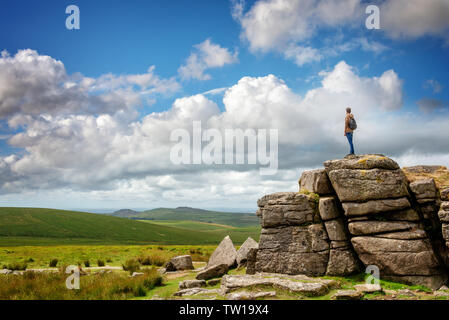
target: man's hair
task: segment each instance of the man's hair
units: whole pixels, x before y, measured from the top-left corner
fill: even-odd
[[[349,106],[347,109],[346,107],[346,112],[349,113],[351,113],[351,109]]]

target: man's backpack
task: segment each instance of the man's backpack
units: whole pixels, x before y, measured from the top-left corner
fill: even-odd
[[[349,124],[348,125],[351,130],[353,130],[357,129],[357,124],[355,119],[353,118],[355,117],[351,117],[349,121]]]

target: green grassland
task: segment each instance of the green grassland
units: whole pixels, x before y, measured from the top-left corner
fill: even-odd
[[[235,244],[242,244],[249,235],[257,241],[260,233],[260,227],[257,223],[252,225],[246,224],[242,227],[220,226],[215,224],[189,221],[178,221],[174,223],[164,223],[147,220],[145,222],[105,215],[72,211],[34,208],[0,208],[0,246],[44,245],[99,245],[106,244],[110,245],[153,244],[176,245],[211,245],[218,244],[226,235],[230,235]]]
[[[230,230],[240,229],[239,228],[227,225],[226,225],[196,221],[182,220],[138,220],[138,221],[160,225],[179,228],[191,230],[204,231]]]
[[[0,300],[116,300],[135,299],[138,297],[144,297],[154,288],[163,285],[163,277],[157,272],[156,268],[148,268],[143,270],[144,274],[138,277],[129,277],[125,271],[100,274],[94,274],[90,273],[90,276],[83,276],[80,280],[80,286],[79,290],[68,290],[65,285],[67,276],[64,272],[50,273],[43,273],[27,272],[23,276],[9,275],[3,275],[1,278],[2,284],[0,287]]]
[[[219,224],[240,227],[258,225],[259,223],[258,217],[252,213],[221,212],[185,207],[180,207],[178,208],[160,208],[139,212],[128,210],[120,210],[110,215],[121,217],[142,220],[144,219],[149,220],[185,220]]]
[[[83,264],[88,260],[93,268],[98,266],[98,260],[104,261],[107,266],[119,267],[128,260],[140,257],[156,257],[161,261],[166,262],[172,257],[179,255],[190,254],[194,261],[207,261],[212,252],[216,247],[216,245],[203,245],[199,246],[181,245],[97,245],[48,245],[38,246],[35,245],[31,246],[20,246],[0,247],[0,269],[5,265],[13,263],[26,263],[28,269],[41,268],[48,268],[51,259],[58,259],[57,266]]]

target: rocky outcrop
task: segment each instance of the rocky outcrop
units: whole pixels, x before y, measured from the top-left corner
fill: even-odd
[[[246,269],[246,274],[253,275],[251,274],[255,274],[256,270],[255,267],[257,259],[257,254],[258,248],[251,248],[248,252],[247,256]]]
[[[341,276],[359,272],[363,266],[374,265],[379,268],[381,279],[428,286],[434,289],[442,286],[447,280],[449,237],[449,188],[438,174],[445,174],[444,167],[434,166],[424,166],[401,169],[395,161],[382,155],[352,155],[341,159],[326,161],[323,169],[303,172],[299,182],[300,192],[284,192],[267,195],[259,199],[257,215],[261,218],[262,228],[258,250],[252,252],[255,262],[250,272],[272,272],[286,274],[302,274],[312,276],[326,275]]]
[[[346,228],[336,197],[331,195],[333,191],[327,187],[330,183],[324,170],[315,171],[311,174],[303,174],[300,181],[301,193],[290,192],[278,193],[265,196],[258,201],[259,208],[258,213],[261,219],[262,229],[256,258],[255,269],[250,272],[269,272],[289,274],[302,274],[310,276],[329,275],[347,275],[359,270],[360,264],[351,250]],[[316,192],[324,192],[326,197],[320,198]],[[304,188],[309,185],[313,191]],[[306,177],[307,183],[302,182]]]
[[[438,166],[417,166],[404,168],[410,184],[409,185],[418,209],[421,212],[423,224],[432,243],[433,248],[444,265],[449,266],[449,236],[447,231],[449,227],[446,213],[449,208],[449,202],[446,202],[448,196],[449,176],[449,172],[446,167]]]

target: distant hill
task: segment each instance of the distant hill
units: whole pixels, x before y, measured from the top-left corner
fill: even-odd
[[[131,217],[139,213],[139,212],[134,210],[128,209],[121,209],[119,210],[114,212],[113,215],[114,216],[126,218]]]
[[[218,244],[228,233],[236,244],[242,243],[249,236],[258,238],[261,229],[255,226],[244,228],[220,228],[203,226],[202,230],[196,230],[152,223],[148,221],[143,222],[100,214],[86,213],[82,212],[34,208],[8,208],[2,207],[0,211],[0,245],[28,245],[51,244],[183,244],[187,245]]]
[[[242,227],[259,225],[259,218],[253,213],[244,213],[226,212],[212,211],[188,207],[180,207],[176,208],[160,208],[139,212],[131,212],[134,210],[125,209],[119,210],[111,214],[112,216],[142,220],[172,220],[195,221],[227,225],[237,227]]]

